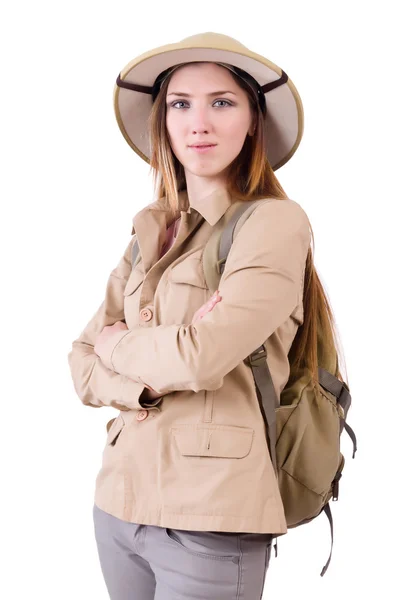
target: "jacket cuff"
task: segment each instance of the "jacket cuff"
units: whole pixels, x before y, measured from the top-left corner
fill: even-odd
[[[132,379],[124,375],[120,375],[121,380],[120,387],[120,402],[130,409],[139,409],[143,407],[148,409],[156,407],[164,398],[160,397],[152,400],[146,399],[145,401],[144,393],[147,388],[145,384],[139,380],[139,382]],[[100,357],[103,364],[109,369],[117,373],[115,366],[112,360],[113,352],[120,341],[131,330],[123,330],[111,336],[106,344],[104,344]]]
[[[141,409],[142,407],[139,401],[140,397],[146,388],[146,386],[142,383],[138,383],[131,379],[125,376],[121,376],[120,392],[119,397],[121,403],[130,409]]]

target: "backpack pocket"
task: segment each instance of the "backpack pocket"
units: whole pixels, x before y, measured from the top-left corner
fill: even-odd
[[[304,381],[301,377],[294,390],[287,390],[285,394],[294,400],[288,405],[284,405],[276,409],[277,421],[277,438],[276,449],[280,491],[283,501],[287,524],[290,527],[317,516],[326,502],[331,497],[335,478],[339,468],[343,468],[340,449],[340,418],[335,397],[321,387],[317,390],[311,380]]]

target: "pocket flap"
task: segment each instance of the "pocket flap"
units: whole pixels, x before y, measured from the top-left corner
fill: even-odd
[[[140,285],[143,282],[145,275],[142,267],[138,264],[131,273],[124,290],[124,296],[131,295]]]
[[[206,289],[208,289],[205,278],[200,256],[190,256],[171,268],[168,275],[168,280],[179,283],[183,283]]]
[[[110,429],[113,423],[116,419],[118,417],[115,417],[113,418],[107,422],[106,427],[107,432],[109,432]]]
[[[172,427],[172,433],[176,441],[177,446],[181,454],[185,456],[219,457],[230,458],[242,458],[248,455],[252,446],[254,431],[252,428],[234,426],[210,424],[189,424]]]
[[[108,445],[114,445],[118,436],[123,428],[125,423],[121,415],[120,415],[115,418],[110,420],[107,424],[107,431],[108,431],[106,443]]]

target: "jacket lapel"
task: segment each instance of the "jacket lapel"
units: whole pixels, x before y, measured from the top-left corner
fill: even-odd
[[[153,203],[136,214],[133,220],[133,226],[131,234],[136,234],[144,268],[145,274],[158,262],[162,247],[166,240],[166,232],[167,228],[173,221],[171,213],[157,203]],[[181,220],[176,240],[169,252],[176,250],[188,237],[202,217],[197,211],[189,209],[188,211],[182,210],[178,212],[176,219],[180,216]]]

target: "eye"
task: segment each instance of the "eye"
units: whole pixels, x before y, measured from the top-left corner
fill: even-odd
[[[219,102],[221,102],[225,103],[229,106],[232,106],[232,103],[226,100],[217,100],[215,103],[215,104]]]
[[[175,102],[169,105],[171,107],[179,108],[175,105],[180,104],[184,104],[184,101],[179,101]]]

